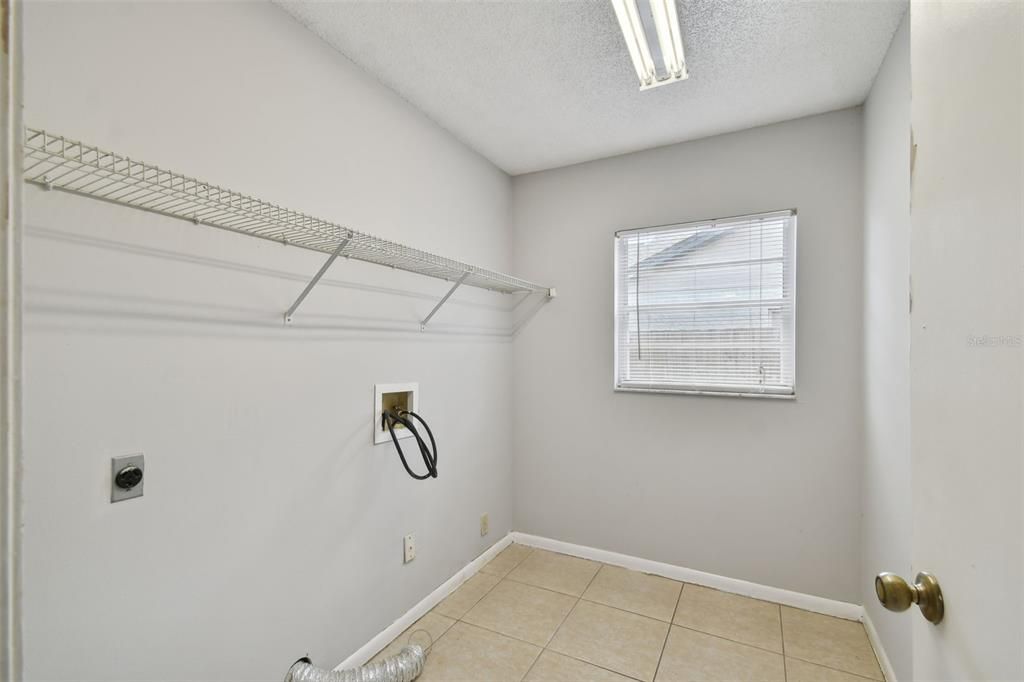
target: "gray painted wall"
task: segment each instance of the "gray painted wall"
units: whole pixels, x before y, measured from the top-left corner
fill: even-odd
[[[862,565],[860,581],[861,599],[881,638],[898,680],[913,680],[911,658],[911,618],[886,611],[876,599],[872,578],[881,571],[891,571],[906,577],[912,576],[911,565],[910,360],[909,282],[910,278],[910,53],[909,14],[898,29],[864,107],[864,431],[864,466],[862,498]]]
[[[463,291],[436,318],[438,333],[420,334],[415,323],[447,289],[447,284],[357,263],[338,262],[300,310],[295,328],[282,328],[280,315],[323,261],[321,255],[29,187],[26,193],[24,623],[27,680],[197,679],[279,680],[294,659],[308,652],[319,663],[334,666],[511,528],[509,423],[493,417],[510,409],[510,343],[485,332],[508,324],[507,299],[485,292]],[[507,267],[510,180],[308,33],[278,8],[256,3],[39,3],[25,3],[26,121],[435,252],[502,269]],[[420,381],[423,411],[439,436],[441,477],[426,484],[408,478],[390,446],[370,446],[370,417],[374,382]],[[109,457],[141,451],[148,460],[144,498],[109,504]],[[416,533],[419,558],[402,566],[401,536]],[[479,514],[491,514],[491,536],[479,537]],[[415,333],[384,331],[398,325]]]
[[[557,283],[559,295],[514,342],[514,522],[519,530],[854,603],[860,600],[859,526],[861,461],[862,119],[858,108],[525,176],[513,178],[513,265],[523,275]],[[618,229],[790,208],[799,209],[797,287],[797,400],[762,399],[613,393],[613,232]]]

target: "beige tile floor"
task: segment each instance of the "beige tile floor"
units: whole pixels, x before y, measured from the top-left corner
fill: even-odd
[[[861,623],[852,622],[513,543],[374,658],[396,654],[410,639],[421,644],[432,641],[421,682],[687,682],[752,680],[778,682],[859,682],[884,679]]]

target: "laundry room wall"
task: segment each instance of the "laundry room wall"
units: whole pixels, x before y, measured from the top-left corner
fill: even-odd
[[[514,525],[522,531],[814,595],[860,604],[859,526],[861,462],[862,110],[851,109],[513,178],[513,265],[525,276],[558,283],[558,298],[514,341]],[[787,209],[798,209],[796,321],[796,400],[621,393],[613,390],[613,237],[616,230]]]
[[[864,218],[865,240],[864,267],[864,477],[862,489],[862,562],[860,584],[863,604],[883,644],[898,680],[912,680],[911,618],[885,611],[874,593],[874,576],[885,570],[911,576],[911,532],[912,528],[910,426],[910,167],[911,145],[910,117],[911,95],[909,13],[904,19],[893,40],[864,107]]]
[[[510,353],[508,297],[463,288],[421,334],[417,323],[448,289],[448,283],[339,259],[286,328],[280,317],[325,259],[322,255],[34,187],[25,195],[24,482],[24,655],[27,680],[280,679],[293,660],[308,653],[317,664],[334,666],[510,530]],[[494,269],[507,270],[510,179],[323,43],[278,8],[262,3],[30,2],[25,4],[25,122],[383,237]],[[419,381],[422,412],[438,437],[440,477],[423,483],[406,476],[391,445],[371,446],[372,385],[391,381]],[[143,498],[110,504],[110,457],[140,452],[147,457]],[[402,537],[414,532],[419,556],[403,567]],[[490,536],[479,537],[479,517],[490,513]]]

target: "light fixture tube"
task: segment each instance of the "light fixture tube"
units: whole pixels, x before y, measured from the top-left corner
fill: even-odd
[[[635,70],[641,86],[652,86],[655,81],[655,68],[639,13],[634,0],[611,0]]]
[[[672,78],[681,79],[685,70],[685,65],[675,0],[650,0],[651,9],[655,23],[658,40],[662,55],[666,73]]]
[[[642,90],[686,79],[688,75],[686,67],[679,23],[675,0],[611,0]],[[649,45],[647,33],[641,20],[637,2],[649,2],[665,73],[661,76],[656,70]]]

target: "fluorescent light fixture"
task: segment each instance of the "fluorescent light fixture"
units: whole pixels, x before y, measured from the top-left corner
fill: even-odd
[[[688,78],[675,0],[611,0],[633,65],[642,90],[684,80]],[[658,71],[648,38],[651,23],[657,40],[658,51],[664,70]]]

